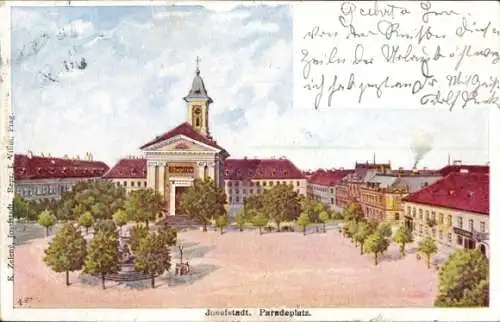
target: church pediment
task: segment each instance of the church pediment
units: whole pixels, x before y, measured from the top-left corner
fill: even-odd
[[[161,142],[159,142],[152,146],[147,149],[148,151],[177,152],[219,152],[219,150],[204,143],[182,135],[177,136]]]

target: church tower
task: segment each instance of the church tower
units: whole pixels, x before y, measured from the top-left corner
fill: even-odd
[[[209,126],[209,106],[213,101],[208,95],[203,80],[200,75],[199,64],[200,59],[197,56],[196,63],[196,74],[193,80],[191,89],[188,94],[184,99],[187,103],[188,119],[189,124],[201,134],[210,137]]]

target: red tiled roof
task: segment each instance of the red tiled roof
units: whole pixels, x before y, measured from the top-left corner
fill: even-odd
[[[405,201],[454,209],[484,214],[489,214],[489,175],[484,173],[461,173],[453,172],[425,188],[411,194],[404,199]]]
[[[160,142],[174,137],[179,135],[183,135],[188,137],[192,139],[203,143],[215,148],[225,151],[226,150],[216,144],[216,142],[210,138],[205,136],[201,134],[192,127],[188,122],[184,122],[178,126],[162,135],[157,137],[151,141],[140,147],[140,150]]]
[[[439,170],[440,173],[444,176],[448,175],[449,173],[465,171],[471,173],[489,173],[489,166],[483,165],[448,165]]]
[[[286,159],[226,159],[224,167],[225,172],[224,177],[227,180],[240,180],[263,179],[305,179],[304,174],[290,161]]]
[[[106,173],[102,178],[111,179],[145,179],[147,176],[147,164],[146,159],[142,158],[135,159],[123,159],[119,160],[117,164]]]
[[[354,170],[318,170],[309,177],[308,181],[313,184],[324,185],[335,185],[340,182],[340,180],[349,174],[354,172]]]
[[[15,180],[39,179],[58,178],[86,178],[101,177],[109,168],[105,163],[98,161],[76,160],[60,158],[35,156],[29,156],[21,154],[16,154],[14,160],[14,168]]]

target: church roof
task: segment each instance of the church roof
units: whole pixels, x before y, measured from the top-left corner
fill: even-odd
[[[143,149],[155,144],[174,137],[181,135],[183,135],[192,139],[218,149],[222,151],[227,153],[224,148],[220,147],[214,140],[201,134],[192,127],[188,122],[184,122],[178,126],[162,135],[158,136],[154,139],[139,148]]]
[[[184,100],[187,101],[194,99],[197,99],[208,100],[209,103],[212,103],[213,101],[208,95],[204,82],[201,76],[200,75],[200,71],[198,67],[196,69],[196,74],[193,80],[191,89],[186,97],[184,97]]]

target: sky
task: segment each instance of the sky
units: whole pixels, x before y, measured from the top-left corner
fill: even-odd
[[[248,157],[267,158],[285,156],[302,169],[352,167],[356,161],[366,161],[389,162],[395,167],[412,167],[415,157],[415,144],[427,152],[422,158],[419,167],[437,168],[445,165],[449,158],[471,164],[486,164],[488,160],[488,110],[480,108],[446,110],[423,107],[412,109],[357,108],[339,107],[327,110],[293,107],[293,21],[291,9],[284,5],[235,7],[220,11],[199,6],[101,7],[17,7],[12,10],[12,50],[13,110],[16,118],[14,147],[17,153],[49,154],[53,156],[94,154],[94,159],[104,161],[111,166],[126,155],[140,155],[140,146],[187,120],[187,105],[182,99],[189,91],[194,76],[196,56],[201,57],[200,68],[208,93],[214,101],[210,108],[210,124],[212,136],[235,158]]]

